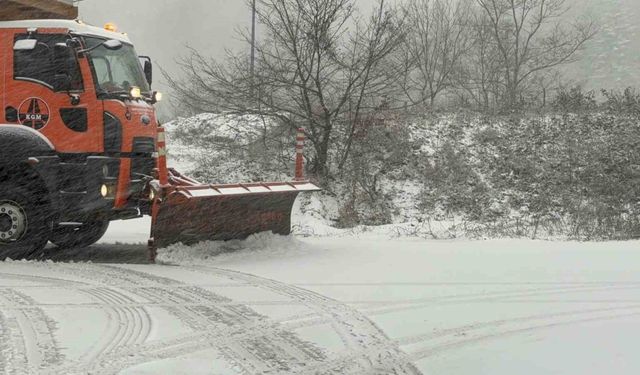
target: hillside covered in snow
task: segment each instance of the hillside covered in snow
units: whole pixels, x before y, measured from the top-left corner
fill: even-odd
[[[383,124],[373,125],[364,137],[373,146],[358,153],[359,162],[347,165],[329,180],[318,181],[324,188],[324,192],[302,197],[298,208],[308,224],[300,223],[300,231],[317,231],[318,223],[335,228],[353,228],[363,225],[397,225],[398,233],[432,238],[473,237],[505,237],[604,239],[634,238],[640,234],[638,190],[640,183],[640,123],[631,115],[613,115],[603,111],[583,114],[551,114],[542,116],[506,117],[487,116],[470,113],[424,115],[404,118],[394,117]],[[174,162],[203,181],[219,183],[288,180],[293,174],[293,134],[275,123],[258,117],[223,114],[203,114],[170,123],[170,164]],[[307,157],[313,158],[314,149],[307,144]]]

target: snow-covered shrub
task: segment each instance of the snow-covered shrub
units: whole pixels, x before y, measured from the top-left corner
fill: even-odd
[[[254,115],[241,115],[225,113],[204,113],[190,118],[179,119],[167,125],[170,135],[169,150],[171,158],[185,167],[187,172],[200,180],[215,183],[227,183],[282,180],[291,174],[293,163],[295,135],[291,130],[270,119]]]
[[[342,202],[338,225],[345,227],[350,227],[360,224],[378,225],[392,223],[397,212],[393,202],[396,194],[395,187],[397,181],[407,180],[413,177],[405,170],[411,156],[410,142],[407,136],[407,131],[396,122],[390,121],[377,121],[370,123],[364,128],[359,131],[352,141],[350,153],[331,187],[341,192]]]
[[[619,115],[622,114],[634,115],[636,116],[640,115],[640,93],[633,88],[629,87],[621,91],[611,90],[602,90],[602,93],[605,98],[605,102],[601,106],[610,113]]]
[[[557,111],[566,112],[574,112],[572,113],[596,110],[597,108],[596,94],[593,90],[585,91],[581,86],[577,85],[569,88],[565,87],[560,87],[556,95],[551,104],[552,108]]]
[[[430,158],[426,159],[422,166],[422,173],[424,186],[421,205],[427,212],[431,212],[437,216],[442,218],[463,212],[468,214],[472,220],[482,217],[486,207],[486,187],[479,176],[466,146],[461,147],[455,142],[450,141],[445,143],[434,151],[434,155]]]
[[[583,115],[564,115],[541,117],[494,119],[489,138],[485,129],[471,146],[478,160],[475,170],[487,180],[488,194],[492,203],[487,209],[489,213],[503,213],[492,218],[487,215],[479,217],[469,212],[463,212],[472,219],[502,221],[513,224],[518,221],[529,225],[532,237],[542,229],[548,233],[560,233],[577,238],[627,238],[640,233],[638,203],[640,191],[640,121],[633,117],[594,113]]]

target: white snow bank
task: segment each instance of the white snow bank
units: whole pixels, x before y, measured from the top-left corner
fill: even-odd
[[[270,232],[263,232],[251,236],[244,240],[220,241],[205,241],[192,246],[186,246],[182,244],[176,244],[159,250],[157,261],[164,264],[176,264],[187,265],[202,264],[203,261],[214,262],[223,260],[228,261],[238,260],[249,257],[254,260],[277,258],[283,258],[304,252],[314,251],[305,244],[293,236],[283,236],[274,234]]]

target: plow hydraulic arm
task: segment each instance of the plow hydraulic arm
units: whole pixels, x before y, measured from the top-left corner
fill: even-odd
[[[252,234],[268,231],[278,234],[287,235],[291,233],[291,211],[297,195],[301,192],[319,191],[318,187],[304,178],[303,167],[303,155],[304,133],[300,128],[296,140],[296,170],[294,182],[282,182],[234,184],[217,185],[201,183],[167,167],[166,148],[164,128],[159,127],[157,145],[158,154],[157,165],[158,179],[151,182],[151,188],[154,193],[151,213],[152,217],[151,236],[149,242],[150,260],[155,261],[156,250],[177,243],[189,245],[204,241],[243,239]]]

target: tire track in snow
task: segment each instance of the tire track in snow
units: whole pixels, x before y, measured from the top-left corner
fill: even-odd
[[[538,288],[521,291],[512,290],[490,293],[460,294],[419,299],[405,300],[373,301],[343,301],[338,303],[353,305],[365,305],[356,309],[368,316],[375,316],[452,304],[464,304],[476,302],[512,302],[511,298],[527,296],[579,293],[589,291],[606,291],[616,289],[639,289],[640,286],[634,286],[638,283],[631,283],[622,285],[607,283],[599,288],[590,282],[584,286],[553,288]],[[331,323],[331,318],[314,312],[304,313],[278,320],[281,323],[293,329]],[[359,286],[369,286],[378,284],[355,284]],[[245,303],[260,305],[260,301],[250,302]],[[640,302],[640,301],[623,301],[621,302]],[[587,300],[582,302],[595,302]],[[530,283],[523,283],[524,286]],[[509,298],[504,300],[500,298]],[[379,307],[382,303],[383,307]]]
[[[57,278],[41,276],[29,275],[18,274],[12,273],[0,272],[0,279],[11,279],[28,281],[35,282],[40,282],[44,281],[54,284],[50,285],[46,284],[44,285],[26,286],[20,286],[20,288],[38,287],[41,288],[57,288],[55,287],[62,288],[75,287],[82,283],[72,280]],[[6,289],[10,289],[16,287],[15,285],[5,286],[0,285],[0,288]]]
[[[376,306],[358,308],[359,311],[370,317],[395,313],[413,310],[419,310],[431,307],[436,307],[444,305],[448,305],[489,302],[508,303],[517,302],[539,302],[537,301],[531,301],[503,300],[495,297],[464,299],[453,301],[446,301],[442,302],[439,298],[429,299],[429,302],[419,303],[396,300],[387,302],[387,306],[381,308]],[[322,316],[315,312],[310,313],[305,313],[279,320],[280,323],[292,329],[317,326],[317,325],[331,323],[331,317]],[[629,303],[640,302],[640,300],[625,300],[621,301],[614,301],[620,303]],[[598,290],[611,290],[608,286]],[[595,302],[586,300],[580,302],[587,303],[593,303]],[[486,294],[478,294],[479,297]],[[508,297],[518,296],[514,294]],[[417,338],[421,336],[411,336]],[[561,302],[566,302],[566,300],[562,300]],[[430,336],[428,333],[425,337]]]
[[[493,301],[501,297],[506,298],[573,293],[590,291],[627,290],[640,289],[640,283],[622,283],[616,284],[604,283],[600,286],[596,283],[589,283],[581,286],[565,286],[552,288],[548,287],[520,290],[445,295],[441,296],[400,300],[396,299],[388,300],[340,300],[341,303],[358,306],[359,310],[383,314],[388,307],[392,313],[396,308],[399,310],[417,308],[435,303],[452,301],[464,303],[478,301],[482,302],[486,300]],[[276,306],[303,305],[303,303],[295,300],[277,301],[225,300],[220,302],[216,301],[216,305],[238,306],[255,305]],[[75,290],[79,291],[96,288],[88,285],[69,287],[41,285],[37,286],[21,286],[20,289],[36,289],[40,288],[53,289]],[[197,288],[210,287],[246,287],[251,285],[247,283],[237,283],[233,284],[188,284],[189,287]],[[132,302],[117,304],[121,306],[134,307],[155,306],[162,307],[162,303],[145,303],[132,301]],[[115,285],[109,287],[135,293],[135,290],[149,288],[146,286]],[[186,288],[184,283],[179,285],[161,286],[165,290]],[[67,304],[57,304],[47,303],[35,305],[42,307],[63,307]],[[378,286],[378,283],[366,284],[345,284],[345,286],[355,285],[360,286]],[[74,306],[93,306],[89,303],[81,303]],[[0,286],[0,290],[8,290],[13,288]],[[619,302],[619,300],[604,300],[604,302]],[[295,287],[307,284],[289,284]],[[639,300],[623,300],[630,302],[638,302]],[[304,317],[316,316],[314,314],[308,314]],[[309,284],[313,285],[326,285],[324,284]]]
[[[625,306],[584,310],[577,310],[554,313],[533,315],[504,319],[467,324],[451,328],[439,329],[433,332],[425,334],[405,337],[395,340],[400,345],[408,345],[420,343],[443,337],[459,335],[467,332],[516,324],[537,321],[542,321],[593,315],[598,315],[602,313],[621,312],[640,312],[640,305],[635,305]]]
[[[363,314],[357,310],[345,304],[311,291],[273,280],[245,273],[213,267],[188,267],[201,272],[223,276],[235,280],[240,280],[266,290],[298,300],[321,316],[329,317],[333,328],[339,335],[352,355],[348,355],[344,360],[340,361],[333,359],[304,369],[303,373],[346,373],[376,371],[399,374],[420,374],[419,370],[410,362],[393,341],[389,339],[385,333]]]
[[[9,365],[7,359],[10,350],[9,343],[9,334],[7,328],[7,321],[1,309],[0,311],[0,370],[6,374],[10,373],[9,372]]]
[[[125,348],[110,358],[106,356],[103,360],[108,363],[121,357],[134,356],[142,358],[167,358],[198,351],[206,347],[216,348],[227,355],[228,362],[235,363],[238,368],[243,368],[246,373],[253,374],[262,371],[268,371],[253,362],[249,362],[253,355],[239,344],[246,343],[255,338],[265,336],[271,338],[284,335],[286,342],[294,343],[288,350],[294,350],[303,356],[308,356],[302,362],[322,361],[326,359],[323,352],[319,350],[313,345],[301,341],[294,335],[280,327],[277,323],[266,321],[250,324],[242,324],[231,327],[220,327],[212,328],[210,323],[196,333],[184,335],[159,342],[151,342],[145,345],[129,349]],[[182,316],[181,311],[173,310],[174,315],[186,322],[192,327],[199,327],[197,320],[189,312]],[[117,368],[123,368],[122,364]]]
[[[21,330],[16,320],[13,316],[7,315],[0,309],[0,366],[4,374],[18,374],[20,369],[25,369],[28,365],[26,350],[21,335]],[[0,294],[0,301],[2,300]]]
[[[4,369],[5,374],[39,373],[49,366],[54,366],[62,362],[64,358],[55,339],[54,333],[57,327],[55,321],[48,317],[34,299],[15,290],[18,286],[3,286],[0,295],[0,301],[7,312],[5,314],[0,308],[0,337],[2,341],[1,345],[0,358],[4,357]],[[46,282],[51,284],[50,286],[63,288],[74,287],[81,283],[75,281],[50,277],[0,272],[1,280],[16,280],[33,282],[37,283]]]
[[[357,358],[353,357],[348,358],[340,364],[336,364],[332,358],[330,366],[326,364],[327,361],[320,362],[317,364],[324,364],[325,369],[321,366],[306,366],[297,371],[290,369],[286,372],[313,373],[350,373],[354,372],[354,359],[361,361],[367,361],[367,357],[363,355]],[[392,370],[386,369],[383,373],[416,373],[415,369],[407,368],[410,365],[404,364]],[[225,342],[225,336],[214,336],[206,334],[200,334],[196,336],[202,340],[212,340],[216,343]],[[242,332],[241,334],[247,337],[252,337],[256,335],[256,332],[261,332],[268,327],[262,326],[257,326],[249,331]],[[381,350],[369,353],[371,356],[375,355],[379,360],[383,359],[384,351],[389,351],[389,347],[385,346],[380,348]],[[369,373],[375,365],[367,363],[363,366],[359,366],[359,370]],[[242,364],[249,373],[255,373],[260,371],[256,367],[250,368],[246,367],[247,363]],[[173,344],[177,346],[184,342],[176,340]],[[392,361],[384,359],[383,363],[391,363]],[[236,335],[234,332],[229,335],[232,337]],[[158,350],[166,349],[161,346]],[[181,348],[187,350],[189,347],[183,347]],[[223,349],[228,349],[231,347],[227,346]],[[286,295],[292,295],[289,291]],[[397,371],[399,367],[402,371]],[[395,347],[395,344],[390,345]]]
[[[210,297],[211,293],[200,288],[187,285],[183,285],[174,281],[172,285],[168,288],[164,288],[165,285],[157,285],[157,289],[153,292],[157,297],[162,294],[166,294],[167,290],[175,290],[178,292],[168,300],[162,296],[158,301],[165,301],[168,306],[173,305],[188,304],[186,316],[191,315],[192,308],[200,308],[199,315],[206,317],[205,323],[205,327],[209,326],[212,316],[225,316],[218,310],[217,315],[207,308],[211,307],[201,304],[205,302],[212,305],[221,304],[223,309],[228,314],[229,310],[240,309],[245,309],[246,307],[219,296],[213,302]],[[299,288],[280,283],[279,287],[274,287],[271,280],[264,284],[263,279],[250,275],[243,274],[242,276],[246,282],[242,284],[243,286],[250,285],[269,289],[282,295],[292,297],[301,304],[317,306],[315,301],[308,295],[309,291],[302,290]],[[138,308],[137,302],[125,295],[123,299],[116,296],[103,296],[102,299],[106,304],[130,309],[127,314],[134,317],[137,323],[136,327],[132,332],[131,330],[122,338],[120,343],[114,346],[114,351],[120,353],[119,348],[138,345],[145,340],[133,340],[132,337],[139,337],[141,329],[140,326],[140,318],[134,316],[135,312],[131,310]],[[344,303],[324,298],[320,300],[323,308],[315,309],[316,315],[322,317],[322,319],[315,319],[308,320],[304,314],[299,316],[290,317],[282,322],[290,328],[297,325],[302,326],[318,324],[325,322],[330,322],[335,323],[331,318],[327,318],[326,311],[331,311],[335,312]],[[501,292],[499,296],[493,296],[488,298],[491,301],[496,299],[496,297],[503,297],[511,298],[519,296],[531,296],[533,292],[538,295],[542,294],[559,293],[571,293],[587,291],[603,290],[620,287],[618,286],[605,285],[594,288],[591,284],[588,287],[551,289],[547,288],[536,290],[527,289],[524,293],[520,291],[517,293],[513,291]],[[362,357],[361,361],[368,361],[367,357],[378,355],[378,362],[384,362],[389,363],[394,360],[384,357],[387,351],[395,345],[404,344],[404,342],[393,342],[378,346],[376,350],[365,347],[360,350],[356,349],[348,356],[343,360],[346,362],[358,355]],[[245,355],[250,354],[253,347],[245,338],[246,348],[240,350],[237,345],[233,345],[231,339],[226,346],[221,347],[221,351],[226,352],[228,356],[237,358],[240,354]],[[338,372],[338,370],[348,372],[355,369],[352,367],[344,367],[344,363],[337,364],[334,360],[331,366],[325,367],[320,364],[299,370],[299,372],[312,371],[327,371]],[[175,348],[179,348],[182,353],[200,349],[202,342],[194,343],[192,338],[187,338],[181,343],[177,341],[173,343]],[[277,355],[270,352],[258,349],[253,349],[259,363]],[[127,289],[127,282],[116,284],[120,287],[128,290],[129,293],[137,294],[136,291],[144,291],[149,288],[137,286]],[[149,276],[158,284],[165,283],[167,279],[150,275],[142,277],[147,279],[145,284],[149,284]],[[160,344],[155,349],[157,353],[173,354],[172,348],[167,348]],[[214,335],[209,335],[210,340],[214,346],[219,343],[220,336]],[[135,282],[135,278],[141,276],[132,277],[130,274],[125,277],[121,277],[119,281],[126,280],[129,282]],[[225,278],[230,276],[234,279],[237,279],[238,274],[233,271],[230,275],[228,270],[224,270]],[[461,303],[478,300],[478,298],[472,298],[470,299],[456,300],[455,303]],[[342,335],[343,339],[352,347],[355,346],[348,336]],[[288,348],[284,353],[280,353],[280,356],[286,358],[287,351],[296,351],[295,345],[293,348]],[[188,325],[196,327],[203,322],[196,319]],[[484,298],[481,298],[487,300],[487,293],[481,293],[476,295]],[[451,298],[460,298],[461,294],[453,296],[445,296],[445,300]],[[372,369],[376,368],[376,363],[372,361],[368,366]],[[92,291],[90,287],[79,287],[78,289]],[[252,366],[247,370],[257,370],[261,367]],[[438,298],[427,302],[444,302],[437,300],[443,298]],[[201,335],[201,339],[207,340],[207,335]],[[269,329],[268,325],[264,325],[261,329]],[[287,358],[284,362],[289,362],[291,358]],[[243,325],[248,325],[249,324],[246,320]],[[110,293],[108,287],[105,293]],[[276,346],[282,347],[282,342]],[[403,361],[401,354],[399,362]],[[253,326],[260,326],[254,322]],[[462,295],[464,297],[468,297],[471,295]],[[113,281],[106,284],[114,284]],[[415,303],[414,299],[409,303]],[[252,333],[248,338],[256,334]],[[246,353],[238,353],[244,350]],[[131,272],[127,269],[126,274]],[[98,294],[105,292],[101,290]],[[385,313],[383,310],[378,313]],[[143,292],[141,296],[146,296]],[[237,310],[234,314],[238,315]],[[236,335],[242,332],[238,331]],[[398,361],[397,356],[395,361]],[[398,308],[405,308],[401,306]]]
[[[122,346],[136,345],[145,342],[151,333],[152,319],[144,307],[130,307],[126,305],[135,303],[135,301],[123,293],[108,287],[98,287],[89,289],[82,289],[81,291],[104,303],[105,309],[109,314],[108,325],[106,330],[107,334],[90,352],[83,356],[83,362],[90,362],[103,355],[113,351]]]
[[[521,291],[514,290],[489,293],[461,294],[406,300],[370,301],[341,301],[341,303],[352,305],[367,316],[375,316],[407,311],[416,310],[446,305],[492,302],[538,302],[534,300],[517,300],[512,298],[520,297],[541,296],[557,294],[567,294],[591,291],[607,291],[616,289],[640,289],[635,283],[620,285],[607,284],[599,287],[593,285],[569,288],[544,288],[528,289]],[[331,322],[329,318],[321,316],[315,312],[297,315],[294,319],[288,318],[281,323],[297,328],[317,325]],[[606,301],[607,303],[614,302],[629,303],[640,302],[639,300]],[[596,303],[600,301],[583,300],[575,302]],[[378,284],[356,284],[360,286]],[[565,298],[556,302],[567,302]]]
[[[370,309],[368,315],[376,315],[440,305],[476,302],[488,302],[499,301],[503,298],[529,297],[533,296],[605,291],[615,289],[639,289],[638,283],[610,283],[563,284],[559,287],[548,287],[485,293],[455,295],[402,302],[398,304],[409,305],[381,309],[377,308]],[[421,335],[390,343],[388,342],[378,346],[378,350],[370,350],[367,354],[367,349],[362,347],[343,357],[337,364],[334,359],[332,367],[320,366],[305,369],[309,371],[318,371],[323,372],[335,369],[346,370],[339,365],[352,361],[357,357],[368,357],[377,356],[381,358],[397,345],[405,345],[412,342],[421,342],[431,338],[431,335]],[[270,280],[265,285],[262,278],[233,271],[218,269],[214,268],[218,273],[228,277],[238,276],[238,279],[250,284],[265,287],[271,291],[292,296],[298,293],[301,289],[297,289],[292,295],[289,285]],[[494,322],[485,326],[497,326],[517,322],[566,316],[579,316],[602,312],[612,311],[616,312],[639,308],[636,305],[625,309],[618,308],[589,310],[585,312],[579,311],[513,319]],[[315,325],[325,323],[335,323],[334,317],[328,317],[321,311],[315,310],[314,314],[302,314],[293,319],[289,318],[281,322],[293,328]],[[399,363],[412,362],[423,357],[401,353],[392,360]],[[322,296],[325,301],[320,304],[326,307],[335,307],[343,304]],[[519,285],[556,285],[551,283],[522,283]],[[596,321],[600,318],[586,318],[575,321],[580,322]],[[630,314],[613,315],[613,319],[619,316],[626,317]],[[303,301],[311,292],[305,290]],[[542,327],[559,325],[561,323],[551,323]],[[197,269],[204,268],[208,270],[213,267],[197,267]],[[503,335],[490,335],[489,337],[498,337]],[[611,319],[612,317],[605,317],[601,319]],[[391,360],[386,357],[383,362]],[[275,288],[273,284],[280,284]],[[345,342],[349,347],[349,343]]]
[[[389,301],[385,303],[388,306],[380,307],[375,306],[362,309],[372,316],[426,308],[432,306],[438,306],[456,304],[460,304],[490,302],[503,302],[516,301],[514,298],[556,295],[561,295],[588,292],[595,292],[615,290],[635,290],[640,289],[640,286],[613,286],[608,284],[599,287],[593,286],[566,288],[543,288],[529,289],[522,291],[513,291],[503,292],[455,295],[411,300],[404,302],[399,301],[394,305]],[[582,302],[598,302],[586,300]],[[622,302],[634,302],[632,301],[619,301]]]
[[[557,327],[640,316],[640,305],[634,305],[584,310],[579,310],[548,314],[543,314],[484,322],[439,330],[435,332],[420,335],[405,337],[393,341],[399,346],[418,344],[433,341],[437,342],[431,347],[402,355],[406,361],[414,362],[439,353],[457,349],[467,345],[480,344],[486,341],[514,335],[551,329]],[[350,361],[356,356],[371,356],[366,351],[360,350],[342,356],[333,360],[342,363]],[[489,329],[518,324],[535,322],[540,320],[542,324],[526,325],[499,331],[493,331],[485,332]],[[385,351],[379,351],[380,356]],[[319,370],[326,370],[320,366]]]
[[[32,307],[12,310],[10,318],[6,319],[7,328],[11,332],[8,341],[14,344],[10,355],[15,362],[12,366],[17,374],[24,371],[35,373],[46,367],[60,363],[64,357],[60,351],[54,336],[54,332],[56,328],[55,322],[39,307],[31,306]],[[0,300],[4,300],[3,306],[19,305],[26,306],[32,305],[36,302],[30,297],[15,290],[7,290],[2,293]]]
[[[618,314],[613,314],[575,319],[564,321],[555,321],[521,327],[495,332],[483,332],[469,335],[461,326],[460,332],[456,329],[448,330],[449,334],[442,332],[441,336],[439,333],[414,336],[403,338],[396,341],[399,344],[412,344],[439,338],[439,336],[452,338],[424,349],[409,353],[403,353],[403,359],[411,363],[436,355],[471,345],[481,344],[487,341],[494,340],[506,337],[552,329],[558,327],[620,319],[624,319],[640,316],[640,307],[637,307],[627,312],[623,309],[602,309],[621,312]],[[336,358],[333,362],[342,363],[350,361],[356,356],[371,356],[372,352],[361,351],[357,351]],[[309,368],[315,373],[325,373],[326,367],[319,367],[317,368]],[[378,354],[382,356],[385,351],[379,351]],[[388,372],[373,372],[375,373],[385,374]],[[507,323],[497,323],[497,326]],[[574,314],[576,316],[585,314]],[[492,324],[487,324],[488,328]],[[363,372],[367,374],[370,372]]]
[[[320,315],[317,311],[312,315],[317,317],[314,319],[307,319],[308,316],[303,315],[289,318],[279,322],[284,324],[289,328],[301,326],[310,326],[327,322],[331,323],[333,319],[325,317],[327,315]],[[610,283],[605,283],[606,285],[594,288],[592,283],[588,283],[586,288],[582,286],[575,288],[573,287],[568,289],[563,287],[558,289],[552,288],[553,292],[571,293],[583,291],[603,290],[611,288],[616,288],[620,286],[611,286]],[[524,294],[521,292],[515,293],[511,291],[505,296],[504,292],[499,292],[501,297],[507,297],[511,298],[519,296],[531,296],[533,291],[541,291],[536,295],[545,294],[550,294],[549,288],[533,289],[528,289]],[[169,286],[165,285],[161,286],[159,293],[167,289],[180,289],[179,296],[187,289],[191,289],[197,291],[201,288],[183,285],[177,282]],[[192,295],[189,303],[189,299],[181,298],[171,301],[170,305],[178,303],[187,304],[191,303],[191,307],[199,307],[201,302],[206,302],[206,299],[195,302]],[[134,300],[126,300],[113,301],[106,303],[109,304],[133,308],[139,307]],[[228,300],[221,299],[213,302],[214,305],[219,303],[226,304],[226,309],[243,308],[243,304],[238,304]],[[143,289],[146,287],[132,286],[126,283],[118,284],[110,282],[111,285],[117,285],[122,288],[129,289],[130,287],[130,292],[136,290]],[[465,303],[474,301],[478,301],[477,297],[465,300],[456,300],[455,303]],[[496,299],[496,296],[488,298],[486,293],[476,294],[485,298],[479,300],[491,300],[492,301]],[[416,306],[401,306],[395,309],[397,311],[409,308],[424,308],[424,306],[420,307]],[[159,278],[152,276],[159,284],[173,279]],[[248,282],[240,284],[240,286],[255,285],[255,282]],[[439,304],[438,298],[434,299],[424,303],[429,304],[435,302]],[[373,311],[372,314],[382,314],[390,311]],[[459,294],[454,296],[445,296],[444,299],[453,298],[460,298]],[[307,303],[302,299],[298,299],[297,303],[303,304]],[[82,286],[77,289],[86,289],[91,290],[91,287],[86,287]],[[129,276],[124,278],[130,282],[134,279]],[[327,304],[335,303],[340,304],[340,302],[334,301]],[[49,280],[59,280],[50,277]],[[415,299],[409,302],[415,304]],[[525,283],[522,285],[530,285],[530,283]],[[191,347],[198,349],[197,345]],[[216,335],[216,340],[220,337]],[[284,295],[290,295],[285,292]],[[471,295],[463,295],[468,297]],[[212,301],[207,302],[212,304]],[[183,352],[187,351],[185,348]],[[251,303],[250,301],[245,303]],[[264,327],[266,330],[268,327]],[[237,347],[235,350],[238,351]]]
[[[108,316],[105,335],[89,348],[83,357],[83,361],[89,361],[122,345],[133,345],[143,343],[148,337],[151,331],[151,318],[144,307],[131,307],[125,306],[136,302],[125,294],[107,287],[99,287],[77,281],[48,277],[2,273],[3,276],[25,281],[54,283],[56,287],[66,289],[71,288],[88,295],[104,304],[102,310],[106,312]],[[41,311],[40,307],[57,306],[49,304],[38,304],[32,299],[8,287],[1,287],[3,296],[19,295],[22,297],[7,300],[7,305],[10,310],[25,317],[20,321],[31,322],[37,322],[43,320],[33,316],[34,311]],[[56,367],[62,360],[52,361],[45,356],[45,361],[40,360],[39,356],[32,353],[29,365],[32,369],[34,361]],[[49,341],[38,337],[33,342],[22,346],[31,347],[35,344],[40,347],[46,348],[50,347]],[[28,340],[35,333],[36,329],[30,329],[31,334],[22,334]],[[54,325],[53,320],[46,318],[50,325]],[[49,372],[49,369],[42,368],[38,371]],[[43,285],[42,288],[52,287],[49,285]],[[77,304],[73,307],[84,306],[81,304]],[[58,307],[68,306],[63,304]]]
[[[182,290],[173,289],[169,291],[158,288],[150,288],[142,289],[141,295],[148,299],[153,301],[169,299],[176,306],[170,311],[197,332],[211,331],[214,324],[213,330],[223,334],[216,335],[214,345],[221,346],[222,351],[227,354],[230,360],[242,363],[246,370],[252,373],[267,371],[287,371],[292,364],[301,364],[318,358],[322,356],[317,349],[312,348],[313,356],[307,354],[309,346],[293,335],[283,331],[280,327],[268,324],[260,324],[267,319],[245,306],[218,306],[198,305],[198,301],[208,301],[211,297],[211,293],[191,287],[186,287]],[[182,345],[181,352],[189,352],[194,350]],[[218,300],[224,300],[223,296],[214,296]],[[201,348],[201,343],[196,340],[196,346]],[[166,350],[166,348],[153,348],[152,350]],[[214,337],[209,337],[207,341],[212,341]],[[201,335],[200,340],[208,337]],[[242,345],[230,345],[235,342]]]
[[[536,325],[525,326],[496,332],[480,333],[469,335],[462,332],[458,333],[458,337],[452,339],[425,349],[420,350],[409,354],[411,360],[415,361],[427,358],[441,353],[471,345],[483,343],[488,341],[511,336],[548,330],[553,328],[605,321],[623,319],[640,316],[640,310],[634,312],[630,312],[600,316],[575,319],[564,321],[548,322]]]
[[[395,299],[391,300],[343,300],[338,303],[356,306],[360,311],[365,312],[369,315],[379,315],[402,311],[449,304],[460,304],[478,302],[521,302],[525,303],[534,302],[551,302],[596,303],[600,302],[607,303],[625,303],[640,302],[640,299],[588,300],[565,299],[559,300],[553,299],[515,299],[520,297],[540,296],[598,291],[623,290],[631,290],[640,289],[640,286],[607,286],[598,287],[585,287],[549,289],[532,289],[524,291],[516,291],[470,294],[457,294],[453,295],[402,300]],[[249,305],[264,306],[299,306],[305,303],[296,300],[284,301],[264,301],[240,300],[234,301],[192,303],[184,302],[185,306],[189,304],[200,306],[204,305],[227,306],[228,308],[241,307]],[[131,300],[128,302],[113,303],[114,306],[133,308],[154,307],[170,307],[172,304],[165,304],[160,301],[156,302],[139,302]],[[136,291],[148,288],[139,286],[135,287],[121,285],[117,288],[135,294]],[[37,303],[30,306],[45,307],[65,307],[69,304]],[[91,303],[78,303],[73,306],[100,307],[103,305]],[[299,319],[317,317],[317,313],[308,313],[299,315]],[[79,291],[86,291],[96,288],[92,286],[83,286],[71,289]],[[170,287],[163,286],[162,289],[169,290],[178,288],[174,286]],[[7,287],[0,287],[0,291],[12,289]],[[41,286],[37,288],[57,289],[52,287]],[[184,289],[186,285],[181,285],[179,289]],[[189,284],[189,287],[200,287]],[[67,290],[71,288],[58,287]],[[241,284],[245,287],[250,284]],[[109,290],[114,290],[111,286]]]
[[[520,297],[543,296],[561,294],[568,294],[585,292],[619,290],[629,290],[640,289],[638,283],[607,283],[600,286],[596,283],[587,283],[570,287],[565,286],[553,288],[549,287],[495,292],[490,293],[458,294],[409,300],[367,301],[341,301],[341,303],[352,305],[363,305],[357,309],[368,316],[375,316],[407,311],[416,310],[445,305],[492,302],[547,302],[546,300],[521,300],[513,299]],[[295,317],[290,317],[281,322],[292,327],[304,327],[327,323],[331,322],[329,318],[321,316],[315,312],[300,314]],[[630,300],[602,301],[608,303],[627,303],[640,302],[639,300]],[[574,302],[589,303],[596,303],[600,300],[582,300]],[[571,302],[572,300],[562,299],[564,300],[549,300],[548,302]],[[358,286],[374,286],[379,284],[365,284],[359,283]],[[531,285],[531,283],[523,283],[520,285]],[[542,285],[550,285],[548,282]]]
[[[92,265],[89,270],[83,265],[59,265],[75,275],[86,273],[93,280],[107,285],[117,283],[121,285],[149,285],[149,288],[136,288],[128,291],[149,301],[159,301],[169,305],[168,310],[193,329],[204,334],[190,335],[173,340],[130,346],[122,345],[111,353],[104,353],[91,364],[87,363],[60,367],[54,371],[82,372],[86,370],[111,373],[150,360],[177,356],[205,349],[209,347],[216,348],[233,363],[238,363],[246,373],[267,372],[288,372],[298,368],[305,367],[307,363],[324,359],[324,352],[313,345],[302,341],[294,334],[271,322],[248,307],[239,305],[225,306],[215,306],[216,302],[230,302],[230,300],[200,288],[190,286],[171,279],[159,277],[142,272],[109,265]],[[162,288],[168,284],[172,288]]]
[[[121,342],[113,347],[139,344],[145,342],[150,335],[152,322],[151,318],[147,311],[142,307],[131,307],[126,305],[136,302],[127,295],[112,288],[100,288],[99,292],[104,296],[104,300],[111,301],[111,305],[122,309],[123,316],[126,316],[127,330]]]

